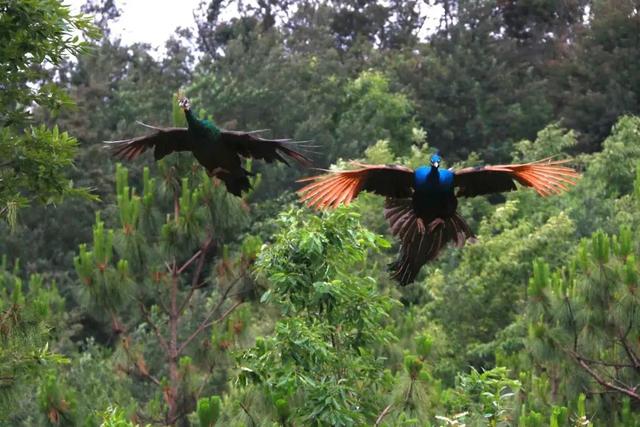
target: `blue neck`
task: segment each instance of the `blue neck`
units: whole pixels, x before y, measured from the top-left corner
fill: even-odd
[[[439,193],[453,191],[453,173],[448,170],[441,170],[434,166],[421,166],[414,171],[415,188],[417,192],[426,193]]]

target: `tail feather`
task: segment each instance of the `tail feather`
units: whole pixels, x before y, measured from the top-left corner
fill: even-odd
[[[243,192],[249,191],[252,187],[248,177],[254,174],[240,167],[235,173],[230,173],[229,171],[218,168],[216,169],[207,171],[208,175],[220,179],[225,185],[228,192],[236,196],[241,197]]]
[[[474,237],[473,232],[460,215],[456,213],[452,216],[445,218],[436,218],[427,224],[422,224],[423,220],[416,215],[410,199],[388,199],[385,208],[385,216],[389,222],[392,234],[399,239],[401,243],[400,252],[397,260],[390,265],[391,277],[403,286],[410,284],[414,281],[423,265],[436,258],[444,247],[450,242],[457,247],[461,247],[465,244],[466,240]]]

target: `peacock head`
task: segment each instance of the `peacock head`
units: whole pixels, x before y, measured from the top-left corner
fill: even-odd
[[[189,99],[185,97],[181,97],[178,102],[179,107],[186,111],[189,110],[190,110],[190,103]]]
[[[430,162],[432,167],[438,168],[441,162],[441,158],[438,153],[431,155]]]

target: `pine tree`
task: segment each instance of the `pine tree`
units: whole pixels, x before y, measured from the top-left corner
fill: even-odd
[[[7,264],[7,259],[5,255],[0,262],[0,422],[10,419],[15,401],[25,389],[32,394],[35,381],[52,370],[57,364],[64,362],[63,357],[51,351],[49,342],[52,337],[51,328],[55,313],[63,312],[64,302],[57,290],[55,283],[46,283],[42,276],[32,275],[25,281],[20,276],[18,262],[11,270]]]
[[[549,381],[552,399],[571,403],[580,392],[589,395],[588,405],[611,425],[634,425],[640,421],[629,414],[627,408],[631,400],[635,406],[640,403],[640,394],[635,386],[640,382],[640,347],[638,340],[640,327],[638,286],[640,275],[640,241],[636,232],[624,224],[616,235],[609,235],[601,231],[582,241],[568,264],[554,271],[543,261],[536,261],[528,289],[529,305],[526,317],[529,330],[527,345],[533,362]],[[640,206],[640,166],[635,185],[635,212]]]
[[[144,168],[141,179],[141,191],[130,184],[128,170],[119,164],[116,169],[116,213],[113,227],[108,227],[99,212],[96,216],[92,244],[82,244],[74,261],[80,281],[78,296],[84,307],[96,315],[100,314],[111,323],[113,333],[120,337],[116,356],[118,368],[139,382],[144,381],[144,394],[135,396],[143,403],[138,412],[140,419],[174,425],[195,409],[196,400],[200,394],[216,387],[215,379],[224,374],[224,358],[226,352],[246,330],[247,310],[237,310],[246,298],[251,297],[253,283],[247,272],[261,241],[250,236],[238,243],[236,234],[248,221],[246,202],[227,193],[223,185],[213,180],[187,156],[176,156],[174,160],[160,162],[158,177],[152,178],[150,168]],[[224,244],[235,240],[235,250]]]

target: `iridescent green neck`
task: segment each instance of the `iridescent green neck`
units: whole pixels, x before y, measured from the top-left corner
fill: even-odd
[[[210,133],[216,138],[221,134],[221,130],[210,120],[198,120],[190,109],[185,111],[185,115],[188,125],[189,129],[194,131],[198,133]]]

